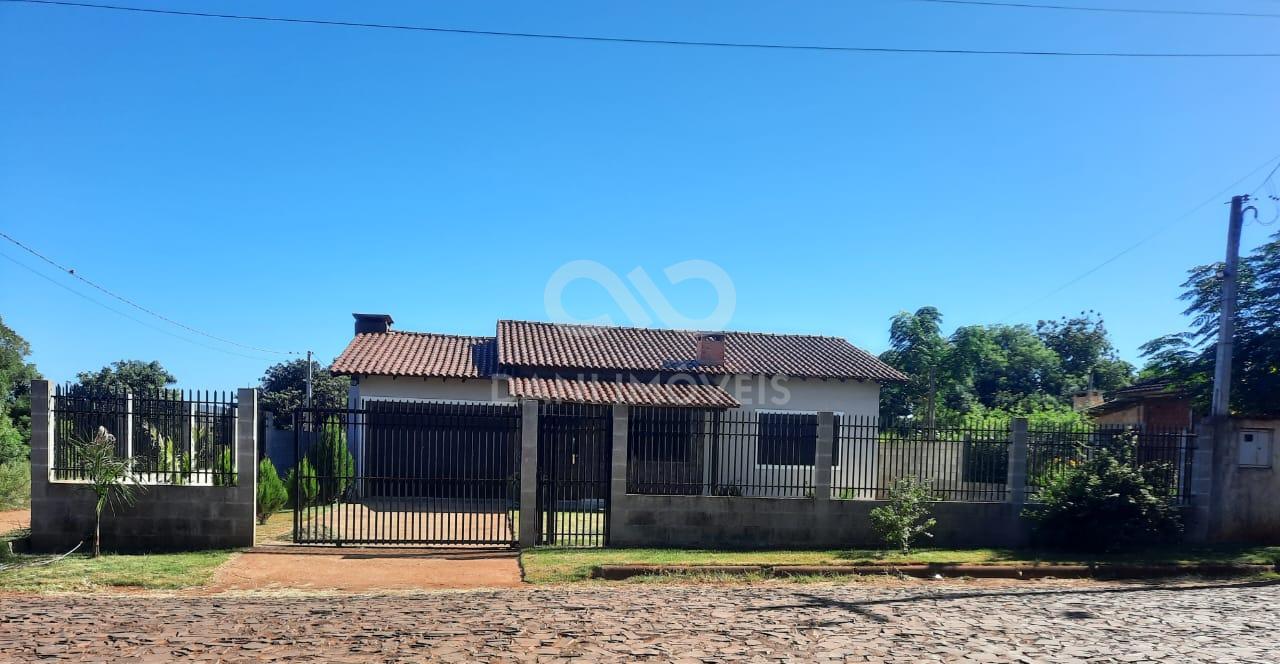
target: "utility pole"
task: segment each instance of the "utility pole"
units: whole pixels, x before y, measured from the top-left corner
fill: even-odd
[[[307,373],[306,382],[305,405],[307,409],[311,409],[313,388],[312,351],[308,350],[307,353]]]
[[[1243,205],[1248,199],[1248,195],[1236,195],[1231,201],[1227,247],[1222,283],[1219,334],[1216,355],[1211,414],[1215,417],[1226,416],[1229,412],[1230,388],[1232,365],[1234,326],[1237,292],[1239,249],[1243,219]]]

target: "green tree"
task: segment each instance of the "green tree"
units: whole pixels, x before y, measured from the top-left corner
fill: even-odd
[[[930,373],[939,371],[944,365],[950,353],[950,344],[941,332],[942,315],[936,307],[925,306],[912,313],[904,311],[892,317],[890,327],[890,349],[881,354],[880,359],[906,374],[910,380],[905,384],[886,385],[882,391],[882,412],[887,416],[924,415],[930,390]]]
[[[0,316],[0,418],[8,421],[0,424],[0,463],[4,462],[6,456],[26,458],[30,435],[30,381],[40,377],[35,365],[27,361],[31,351],[29,343],[4,323]]]
[[[273,365],[268,368],[260,381],[260,403],[264,411],[274,413],[277,428],[292,429],[292,412],[305,404],[307,359],[297,359]],[[321,408],[346,408],[350,380],[344,376],[334,376],[317,362],[312,361],[313,381],[312,404]]]
[[[951,362],[968,387],[977,402],[988,408],[1004,408],[1018,410],[1032,410],[1043,405],[1052,405],[1061,393],[1062,380],[1061,361],[1057,354],[1043,343],[1027,325],[990,325],[962,327],[952,335],[952,343],[955,348]]]
[[[108,390],[115,391],[124,390],[139,394],[158,391],[176,383],[177,379],[157,361],[146,362],[138,360],[120,360],[95,371],[80,372],[77,377],[81,387],[93,391]]]
[[[1101,315],[1089,309],[1074,317],[1063,317],[1058,320],[1040,320],[1035,326],[1036,333],[1046,346],[1057,354],[1061,363],[1064,393],[1063,397],[1092,386],[1098,389],[1107,391],[1124,387],[1132,382],[1134,367],[1120,359],[1109,337]]]
[[[319,442],[311,450],[307,456],[313,466],[318,485],[317,501],[321,504],[333,503],[339,499],[353,478],[354,472],[354,459],[347,447],[347,439],[345,427],[338,417],[332,416],[321,425]]]
[[[1237,311],[1233,341],[1231,412],[1237,416],[1280,416],[1280,233],[1276,233],[1265,243],[1242,258],[1239,271]],[[1188,303],[1184,312],[1190,319],[1190,329],[1156,338],[1142,346],[1142,354],[1148,361],[1141,373],[1142,378],[1169,378],[1193,395],[1198,409],[1206,413],[1210,406],[1219,320],[1223,263],[1215,263],[1192,268],[1182,286],[1185,292],[1179,298]]]
[[[286,489],[289,493],[290,503],[297,507],[304,507],[315,504],[319,489],[315,469],[305,456],[301,462],[288,472],[284,481]]]
[[[279,476],[273,463],[268,459],[263,458],[259,463],[256,507],[259,524],[265,524],[270,516],[284,507],[288,502],[288,491]]]

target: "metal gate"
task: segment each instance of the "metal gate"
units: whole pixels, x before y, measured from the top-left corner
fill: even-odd
[[[612,456],[612,410],[610,406],[561,403],[542,403],[539,408],[539,441],[537,505],[539,544],[566,546],[606,546],[609,536],[609,505]]]
[[[518,529],[515,522],[519,507],[520,413],[517,405],[387,401],[368,401],[363,409],[301,409],[294,414],[295,458],[301,460],[285,481],[294,500],[294,542],[312,544],[516,545]]]

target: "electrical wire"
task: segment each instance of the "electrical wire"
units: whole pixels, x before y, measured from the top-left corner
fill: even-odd
[[[1026,3],[1018,2],[1003,2],[991,0],[906,0],[910,2],[982,7],[1071,11],[1109,13],[1170,15],[1248,18],[1280,18],[1280,14],[1274,13],[1239,12],[1211,10],[1148,9],[1142,8],[1109,7]]]
[[[48,264],[103,293],[119,301],[160,320],[193,333],[230,345],[262,353],[282,355],[298,355],[296,351],[282,351],[263,348],[241,343],[212,334],[172,319],[113,292],[77,273],[74,269],[66,267],[5,233],[0,230],[0,237],[5,239]]]
[[[267,357],[250,355],[206,344],[200,342],[148,323],[127,313],[106,304],[75,289],[0,251],[0,257],[5,259],[60,288],[61,288],[100,307],[145,327],[160,333],[200,347],[234,356],[256,360],[271,360]]]
[[[189,11],[50,0],[0,0],[0,2],[93,9],[162,15],[359,28],[398,30],[474,36],[666,46],[852,53],[879,54],[976,55],[1111,58],[1280,58],[1280,52],[1209,52],[1203,53],[1145,52],[962,49],[813,45],[752,42],[699,41],[666,39],[613,37],[554,33],[541,33],[435,27],[416,25],[360,22],[274,16]]]
[[[1004,320],[1015,317],[1056,294],[1095,273],[1148,242],[1194,214],[1254,175],[1273,162],[1277,162],[1276,166],[1280,169],[1280,153],[1264,162],[1242,177],[1212,195],[1199,204],[1098,264],[1067,281],[1040,297],[1029,302],[1022,308],[1008,316]]]

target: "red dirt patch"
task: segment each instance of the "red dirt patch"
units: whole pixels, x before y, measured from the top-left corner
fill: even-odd
[[[15,530],[27,528],[30,526],[30,509],[22,509],[18,510],[0,511],[0,535]]]
[[[203,592],[255,590],[326,590],[348,592],[361,592],[379,590],[422,590],[515,587],[522,585],[517,552],[505,550],[411,549],[262,546],[239,554],[218,569],[213,581]]]

